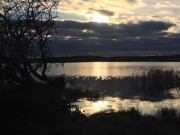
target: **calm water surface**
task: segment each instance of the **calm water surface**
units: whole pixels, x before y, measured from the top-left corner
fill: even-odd
[[[98,76],[105,77],[109,76],[116,77],[123,77],[127,76],[138,75],[145,71],[147,71],[151,68],[153,67],[156,68],[160,68],[169,69],[180,70],[180,62],[84,62],[80,63],[65,63],[63,67],[63,69],[61,64],[50,64],[51,71],[48,73],[51,75],[57,75],[64,74],[68,76]]]
[[[146,72],[151,68],[155,68],[172,69],[176,71],[180,71],[180,62],[84,62],[82,63],[65,63],[63,68],[61,64],[50,64],[50,70],[49,75],[58,75],[65,74],[70,82],[71,82],[69,87],[76,89],[91,90],[101,92],[107,95],[103,99],[96,101],[90,101],[86,98],[78,99],[78,101],[73,104],[79,105],[80,109],[87,114],[92,114],[101,111],[109,110],[113,110],[117,111],[123,109],[127,109],[131,107],[134,107],[142,111],[142,113],[153,113],[159,109],[163,107],[172,107],[176,108],[180,110],[180,90],[177,86],[168,91],[170,92],[156,92],[143,89],[144,88],[138,89],[132,86],[132,76],[141,75]]]

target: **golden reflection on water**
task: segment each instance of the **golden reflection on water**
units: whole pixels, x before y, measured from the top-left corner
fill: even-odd
[[[179,69],[180,71],[180,63],[178,62],[84,62],[80,63],[76,62],[78,63],[65,63],[63,69],[61,64],[49,64],[49,65],[51,69],[48,73],[48,75],[59,75],[64,74],[68,76],[96,76],[101,77],[106,76],[119,77],[123,77],[135,75],[139,75],[143,72],[148,70],[151,67],[156,67],[171,68],[176,70]]]
[[[126,110],[132,107],[133,107],[139,110],[144,114],[152,114],[156,112],[159,109],[163,107],[172,107],[177,109],[180,110],[180,100],[179,98],[175,99],[167,99],[162,101],[156,102],[146,101],[142,101],[138,99],[123,99],[112,97],[106,97],[102,100],[96,101],[97,102],[89,101],[85,98],[80,99],[76,102],[73,104],[79,105],[81,111],[88,115],[103,111],[113,110],[114,111]]]
[[[95,74],[97,76],[101,76],[103,74],[108,74],[108,72],[107,63],[101,64],[103,63],[97,62],[93,63],[92,62],[92,67],[93,67],[90,74],[93,74],[91,75]]]

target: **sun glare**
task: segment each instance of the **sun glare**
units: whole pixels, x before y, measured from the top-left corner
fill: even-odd
[[[90,20],[90,21],[102,23],[108,23],[109,22],[109,18],[106,16],[104,16],[100,14],[89,14],[88,16]]]
[[[97,101],[99,102],[95,102],[94,105],[95,108],[104,108],[108,103],[105,101]]]

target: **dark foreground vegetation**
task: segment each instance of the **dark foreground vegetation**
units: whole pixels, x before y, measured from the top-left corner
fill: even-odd
[[[108,134],[115,135],[120,135],[118,134],[127,135],[145,135],[143,134],[150,135],[162,134],[167,135],[175,135],[180,133],[180,131],[179,127],[180,121],[179,117],[177,118],[171,117],[171,110],[167,109],[162,113],[163,118],[159,118],[151,116],[146,115],[142,116],[139,111],[136,111],[136,110],[132,108],[131,110],[125,111],[106,113],[103,112],[91,115],[90,117],[82,117],[77,120],[73,121],[69,121],[55,127],[53,133],[58,134],[69,134],[78,135],[80,134],[95,135],[99,134],[104,135],[110,135]],[[168,115],[163,116],[164,113]]]
[[[43,90],[38,90],[30,87],[31,93],[23,93],[20,98],[16,96],[9,98],[1,99],[1,133],[12,134],[20,134],[22,133],[28,135],[55,135],[59,134],[64,135],[82,135],[86,134],[91,135],[99,135],[97,134],[108,135],[110,134],[115,135],[121,134],[134,135],[144,134],[151,135],[157,134],[172,135],[178,135],[180,132],[180,118],[175,109],[164,108],[158,111],[154,116],[146,115],[142,115],[141,112],[132,108],[126,111],[112,112],[102,112],[88,116],[83,115],[78,109],[78,107],[72,105],[64,100],[57,100],[57,94],[52,88],[43,88],[42,86]],[[74,107],[75,111],[70,110]],[[51,89],[51,91],[47,90]]]
[[[82,91],[67,89],[65,87],[65,81],[63,77],[58,77],[60,78],[53,79],[51,84],[32,84],[27,87],[16,87],[9,89],[9,87],[5,89],[1,89],[1,95],[0,99],[1,109],[0,117],[2,126],[1,127],[1,132],[8,134],[20,134],[22,133],[28,135],[71,135],[100,135],[98,134],[107,135],[111,134],[114,135],[122,134],[133,135],[145,134],[150,135],[158,134],[171,135],[178,135],[180,132],[180,113],[176,109],[170,108],[163,108],[157,111],[157,113],[151,114],[142,114],[141,111],[131,108],[128,110],[122,110],[118,112],[113,112],[113,110],[109,110],[106,112],[102,112],[88,116],[84,115],[83,112],[80,112],[78,106],[73,105],[69,102],[74,101],[78,98],[83,97],[88,97],[93,100],[97,99],[102,98],[102,95],[94,92],[92,93],[88,91]]]

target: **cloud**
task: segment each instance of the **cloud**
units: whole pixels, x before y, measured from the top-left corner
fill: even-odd
[[[108,16],[113,16],[114,14],[115,13],[107,10],[100,9],[102,10],[96,10],[92,8],[88,9],[91,10],[98,12],[103,15]]]
[[[80,22],[68,20],[64,20],[66,21],[61,21],[57,23],[57,24],[59,31],[59,35],[69,36],[73,37],[83,36],[80,38],[88,38],[95,37],[99,39],[117,39],[122,37],[123,39],[125,38],[130,39],[128,38],[147,37],[155,38],[155,36],[162,36],[166,35],[166,33],[162,31],[167,30],[171,27],[175,26],[174,24],[165,22],[157,21],[158,22],[153,21],[149,21],[145,22],[141,21],[137,23],[119,24],[113,24],[101,23],[101,24],[93,22]]]
[[[173,8],[171,7],[176,8],[180,8],[180,1],[179,0],[177,1],[178,0],[174,0],[172,1],[165,1],[157,2],[155,6],[157,8]]]
[[[130,3],[136,3],[138,1],[136,0],[126,0]]]
[[[173,11],[169,10],[162,10],[157,13],[155,14],[159,15],[164,16],[169,16],[173,15]]]
[[[128,56],[135,55],[149,55],[168,54],[176,54],[180,52],[180,46],[176,44],[180,41],[178,38],[174,39],[162,38],[163,39],[155,40],[150,39],[130,40],[123,40],[121,41],[113,42],[109,40],[103,40],[95,41],[91,40],[84,41],[86,40],[69,40],[71,41],[60,40],[53,44],[52,51],[57,54],[63,54],[68,53],[68,55],[89,55],[91,54],[103,56],[119,56],[124,55]]]
[[[142,0],[120,0],[122,1],[116,0],[85,0],[87,1],[81,0],[75,0],[77,1],[71,0],[67,0],[63,1],[63,6],[59,6],[58,11],[61,12],[70,14],[72,13],[78,15],[83,16],[87,18],[87,20],[91,20],[88,14],[91,14],[93,9],[94,13],[93,11],[94,15],[96,12],[109,17],[110,22],[114,22],[118,20],[120,14],[133,14],[133,10],[145,6],[145,5]]]
[[[180,39],[180,35],[166,32],[164,32],[176,25],[167,22],[157,21],[141,21],[137,23],[119,24],[112,24],[89,22],[81,22],[69,20],[65,20],[57,22],[58,29],[59,33],[56,36],[58,40],[54,42],[53,48],[54,52],[62,54],[66,52],[70,55],[84,55],[89,54],[109,56],[114,55],[118,55],[125,54],[125,52],[129,52],[126,55],[136,54],[137,51],[142,53],[138,53],[143,55],[153,53],[151,52],[158,53],[166,53],[166,54],[174,52],[180,52],[180,45],[179,47]]]
[[[179,13],[180,15],[180,10],[178,10],[180,7],[180,1],[178,0],[155,0],[151,1],[147,0],[75,0],[77,1],[71,0],[64,0],[62,6],[59,6],[58,11],[62,13],[63,13],[63,15],[67,14],[67,18],[60,15],[60,18],[65,19],[83,20],[86,21],[95,21],[97,22],[100,17],[99,22],[106,22],[118,24],[121,23],[128,23],[132,21],[134,22],[145,21],[163,21],[175,23],[180,29],[180,20]],[[74,15],[74,17],[71,16]]]

